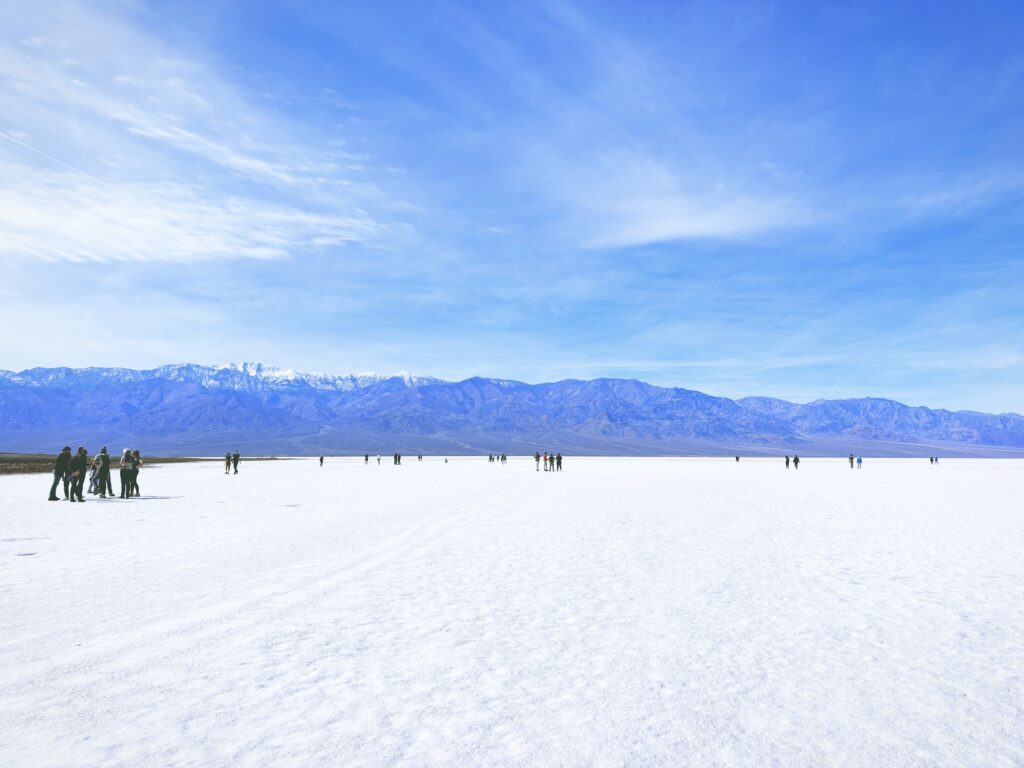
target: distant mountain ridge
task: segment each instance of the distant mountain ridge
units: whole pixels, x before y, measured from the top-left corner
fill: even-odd
[[[804,405],[762,396],[732,400],[681,388],[665,388],[627,379],[568,380],[539,384],[475,377],[457,383],[408,373],[336,375],[304,373],[252,363],[217,366],[169,365],[149,370],[118,368],[37,368],[19,372],[0,371],[0,451],[49,451],[66,443],[129,445],[169,454],[212,454],[237,449],[247,453],[299,454],[384,452],[427,453],[531,452],[553,450],[578,454],[666,455],[681,454],[773,454],[796,450],[806,455],[863,452],[872,455],[1024,455],[1024,417],[1016,413],[994,414],[913,407],[881,398],[813,401]]]
[[[36,368],[18,372],[0,370],[0,378],[30,386],[65,384],[83,384],[97,382],[137,382],[158,379],[164,379],[199,384],[204,386],[251,390],[269,389],[280,386],[306,386],[323,391],[346,391],[376,384],[389,379],[399,378],[413,386],[440,381],[429,377],[419,377],[403,372],[386,375],[367,373],[340,375],[316,373],[305,373],[247,362],[248,363],[207,366],[192,364],[167,365],[147,370],[120,368]]]

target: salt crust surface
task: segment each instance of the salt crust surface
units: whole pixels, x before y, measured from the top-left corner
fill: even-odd
[[[143,499],[48,503],[46,476],[0,477],[0,766],[743,765],[1024,765],[1024,461],[872,460],[852,471],[845,460],[806,460],[787,472],[779,460],[568,458],[562,474],[535,472],[532,459],[494,465],[482,458],[406,459],[401,467],[347,458],[242,464],[239,476],[225,476],[219,464],[166,465],[142,470]]]

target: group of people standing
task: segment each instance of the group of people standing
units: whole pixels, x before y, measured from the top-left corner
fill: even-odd
[[[65,446],[56,457],[53,470],[53,479],[48,500],[53,501],[62,500],[57,495],[57,488],[63,485],[63,500],[84,502],[85,480],[89,479],[88,493],[104,499],[114,497],[111,479],[112,460],[105,446],[90,462],[87,449],[81,445],[73,455],[70,446]],[[126,499],[139,496],[138,473],[144,464],[139,451],[125,448],[118,462],[120,477],[120,499]]]
[[[488,454],[488,463],[494,463],[507,464],[507,455],[503,453],[501,454]]]
[[[562,471],[562,456],[560,453],[556,454],[546,452],[542,455],[536,451],[534,457],[536,465],[536,471],[540,471],[540,464],[543,460],[544,467],[544,471]]]

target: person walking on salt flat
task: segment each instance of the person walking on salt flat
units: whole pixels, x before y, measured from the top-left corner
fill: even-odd
[[[48,499],[51,501],[60,500],[56,493],[58,485],[63,481],[63,488],[65,501],[68,497],[70,475],[69,472],[69,466],[71,459],[71,450],[70,446],[65,446],[56,457],[53,470],[53,483],[51,487]]]
[[[534,456],[536,468],[536,471],[539,471],[540,467],[540,464],[541,456],[539,452],[535,452]]]
[[[96,454],[89,465],[89,482],[88,493],[91,495],[95,495],[99,493],[98,489],[100,461],[99,454]]]
[[[795,455],[793,457],[793,463],[794,469],[798,469],[799,467],[799,463],[800,461],[799,456]]]
[[[84,502],[83,491],[85,476],[89,466],[88,453],[85,447],[80,446],[69,464],[72,479],[71,484],[71,493],[69,501]]]
[[[59,500],[56,494],[56,490],[59,484],[63,481],[65,499],[67,498],[69,482],[68,477],[68,466],[71,460],[70,447],[66,445],[58,454],[55,460],[53,470],[53,480],[48,499],[52,501]]]
[[[862,468],[862,462],[863,462],[862,458],[859,454],[856,458],[856,467],[858,470]]]
[[[110,457],[105,446],[102,447],[99,455],[100,467],[98,477],[98,485],[100,492],[100,497],[105,498],[114,496],[110,476]]]
[[[119,461],[120,494],[119,498],[124,499],[130,498],[131,492],[131,477],[132,457],[130,448],[125,448]]]
[[[851,453],[849,456],[849,461],[851,470],[853,467],[854,469],[854,463],[855,459],[854,454]]]
[[[238,466],[240,459],[240,455],[237,449],[232,456],[232,463],[234,474],[238,474]]]
[[[141,458],[140,451],[136,449],[132,451],[131,460],[131,474],[130,483],[131,483],[129,496],[140,497],[140,490],[138,482],[139,472],[144,463]]]
[[[225,474],[230,474],[231,466],[231,453],[226,451],[225,458]]]
[[[790,457],[787,455],[785,458],[785,467],[788,469],[790,466]]]
[[[324,456],[322,453],[319,458],[319,463],[320,467],[322,467],[324,462]]]

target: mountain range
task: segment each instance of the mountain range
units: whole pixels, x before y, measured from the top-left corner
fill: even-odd
[[[567,380],[541,384],[477,377],[455,382],[407,374],[309,374],[250,363],[224,366],[170,365],[150,370],[115,368],[36,368],[19,372],[0,371],[0,451],[52,452],[64,444],[140,448],[145,452],[169,455],[216,455],[236,449],[245,454],[303,455],[401,451],[406,454],[530,453],[547,450],[573,454],[642,455],[775,455],[790,451],[808,455],[866,455],[1024,456],[1024,417],[1016,413],[994,414],[913,407],[882,398],[818,400],[804,405],[762,396],[732,400],[681,388],[666,388],[624,379]]]

